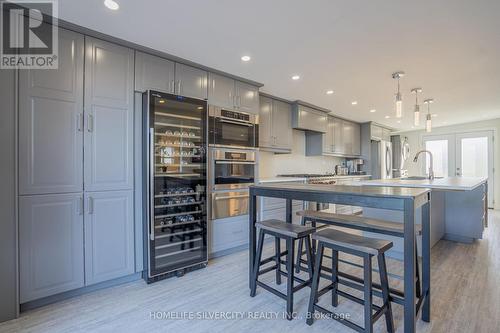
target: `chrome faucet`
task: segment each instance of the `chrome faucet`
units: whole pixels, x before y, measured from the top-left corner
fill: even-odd
[[[417,152],[414,158],[413,162],[417,163],[419,155],[422,153],[428,153],[430,158],[429,172],[428,179],[432,180],[434,179],[433,162],[433,157],[432,153],[428,150],[422,150],[418,152]]]

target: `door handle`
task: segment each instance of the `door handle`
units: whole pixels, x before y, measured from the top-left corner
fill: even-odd
[[[79,113],[77,116],[77,129],[80,133],[83,129],[83,113]]]
[[[79,198],[78,209],[78,215],[82,215],[83,213],[83,205],[84,207],[83,199],[84,201],[83,197],[81,197]]]
[[[235,199],[248,198],[249,196],[248,194],[246,195],[229,196],[225,196],[215,197],[214,200],[219,201],[217,200],[222,200]]]
[[[93,214],[94,210],[94,204],[93,199],[92,197],[88,197],[88,214]]]
[[[93,115],[91,114],[89,114],[87,118],[87,128],[88,132],[93,132],[94,127],[93,122]]]
[[[150,128],[149,145],[150,150],[149,167],[150,165],[149,174],[149,195],[150,197],[149,202],[150,208],[149,212],[150,232],[149,236],[151,241],[154,241],[154,217],[155,219],[154,212],[154,170],[155,172],[154,165],[154,128]]]

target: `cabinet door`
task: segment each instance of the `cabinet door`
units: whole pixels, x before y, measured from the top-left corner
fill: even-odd
[[[259,125],[259,147],[272,147],[274,144],[274,137],[272,133],[272,122],[273,102],[271,98],[265,97],[261,97],[260,100]]]
[[[161,92],[174,93],[174,62],[158,57],[140,52],[136,52],[135,59],[135,90],[143,92],[149,89],[156,90]]]
[[[212,73],[209,73],[209,81],[208,100],[210,104],[224,108],[233,109],[235,108],[235,84],[233,79],[216,74]]]
[[[291,106],[287,103],[277,100],[273,100],[272,125],[272,132],[275,139],[275,144],[276,148],[291,149],[292,147]]]
[[[82,174],[83,156],[83,83],[84,40],[82,35],[59,28],[59,64],[58,69],[48,70],[19,70],[19,191],[20,195],[33,194],[79,192],[83,190],[83,178]]]
[[[334,152],[340,154],[344,154],[345,152],[344,139],[343,122],[341,119],[335,118],[333,119],[334,123]]]
[[[384,141],[391,141],[391,130],[389,129],[383,128],[382,131],[382,136]]]
[[[132,189],[133,185],[133,75],[134,55],[132,50],[99,40],[86,37],[85,96],[85,113],[86,117],[84,167],[85,191]]]
[[[81,193],[28,196],[19,197],[19,204],[20,294],[20,304],[84,286],[84,261],[83,210]]]
[[[343,132],[344,144],[344,154],[348,155],[352,155],[353,153],[353,134],[352,123],[348,121],[343,120],[342,123]]]
[[[370,128],[371,130],[371,138],[375,140],[383,140],[383,131],[382,127],[375,125],[372,124]]]
[[[355,155],[361,155],[361,125],[357,123],[351,123],[352,129],[352,154]]]
[[[133,213],[133,191],[108,191],[106,192],[94,192],[86,193],[85,198],[85,203],[86,207],[85,214],[85,284],[89,285],[119,277],[125,276],[134,272],[134,236]]]
[[[334,151],[334,127],[335,125],[334,118],[329,116],[328,115],[328,119],[327,130],[325,134],[323,134],[323,152],[329,153],[333,153]]]
[[[203,99],[207,99],[207,93],[208,95],[207,86],[208,76],[207,72],[197,68],[177,63],[176,62],[175,67],[175,93],[179,95],[196,98]]]
[[[255,114],[259,114],[259,94],[258,87],[239,81],[235,81],[236,96],[236,106],[239,111]]]

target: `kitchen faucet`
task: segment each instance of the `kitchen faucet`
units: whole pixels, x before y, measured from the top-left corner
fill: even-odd
[[[432,153],[428,150],[419,150],[421,151],[417,152],[414,158],[413,162],[417,163],[419,155],[422,153],[428,153],[430,158],[429,172],[428,179],[432,180],[434,179],[433,162],[433,157]]]

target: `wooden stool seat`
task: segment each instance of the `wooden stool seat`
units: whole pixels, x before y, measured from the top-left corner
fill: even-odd
[[[314,240],[321,241],[327,244],[349,249],[376,256],[380,253],[383,253],[392,247],[392,242],[385,240],[365,237],[344,232],[331,228],[327,228],[314,233],[312,237]]]
[[[256,223],[256,227],[285,236],[291,237],[296,239],[304,237],[311,234],[315,231],[315,228],[307,226],[300,225],[289,223],[282,221],[274,219],[269,219],[271,220],[267,220],[260,222]]]

